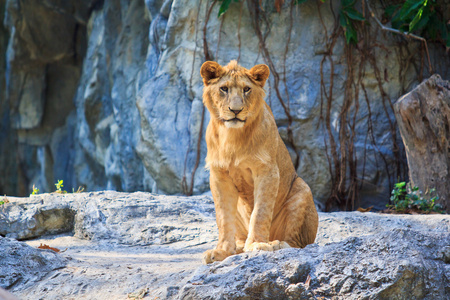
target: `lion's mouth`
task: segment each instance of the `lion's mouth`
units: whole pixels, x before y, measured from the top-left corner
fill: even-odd
[[[238,118],[235,117],[235,118],[227,120],[223,120],[226,122],[238,121],[241,122],[246,122],[246,120],[242,120]]]

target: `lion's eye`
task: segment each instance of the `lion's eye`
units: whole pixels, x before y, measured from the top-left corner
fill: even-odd
[[[250,91],[250,87],[245,87],[244,89],[244,93],[246,93]]]
[[[228,93],[228,88],[225,86],[224,86],[220,88],[220,90],[226,93],[227,91]]]

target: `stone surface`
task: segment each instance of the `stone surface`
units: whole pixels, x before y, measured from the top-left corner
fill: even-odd
[[[450,82],[442,79],[439,75],[433,75],[409,93],[400,98],[394,105],[397,120],[405,147],[408,160],[409,172],[409,176],[412,186],[418,186],[420,190],[424,192],[434,188],[439,198],[436,202],[440,204],[444,210],[450,209],[450,157]]]
[[[145,246],[169,244],[182,241],[187,245],[211,241],[216,238],[216,233],[212,225],[215,221],[214,207],[212,199],[206,196],[180,197],[149,194],[140,192],[128,194],[109,191],[105,192],[65,194],[54,193],[50,194],[34,195],[29,198],[17,198],[9,197],[9,202],[2,205],[0,213],[0,235],[21,240],[31,239],[44,235],[71,232],[78,238],[92,240],[112,240],[120,244]]]
[[[362,237],[351,237],[337,243],[331,243],[321,247],[316,245],[308,246],[304,249],[284,249],[274,253],[253,253],[230,257],[220,263],[200,268],[182,289],[179,296],[180,299],[319,299],[322,297],[340,299],[445,299],[450,293],[450,267],[448,263],[448,253],[450,236],[449,232],[426,233],[405,229],[396,229]]]
[[[47,234],[54,234],[73,230],[75,212],[62,197],[56,197],[53,201],[52,195],[48,195],[45,201],[40,197],[33,196],[23,204],[22,198],[15,198],[11,197],[7,198],[9,202],[2,205],[0,212],[0,235],[21,240],[35,238]]]
[[[50,250],[43,250],[34,248],[10,238],[5,238],[0,235],[0,287],[8,289],[25,289],[31,287],[46,276],[49,272],[60,269],[65,267],[66,263],[66,259]]]
[[[316,243],[303,249],[286,249],[273,253],[256,252],[232,256],[224,261],[205,266],[201,264],[202,252],[214,247],[217,239],[213,202],[209,196],[176,197],[139,192],[130,194],[106,191],[91,193],[35,195],[29,198],[8,198],[9,202],[0,207],[0,235],[25,239],[28,245],[36,247],[43,243],[66,251],[56,254],[66,262],[66,267],[52,271],[31,285],[15,285],[7,290],[22,299],[124,299],[129,294],[146,291],[146,298],[175,299],[281,299],[315,298],[356,299],[405,299],[405,295],[413,299],[444,299],[449,292],[450,268],[450,215],[392,215],[352,212],[319,213],[320,222]],[[53,225],[36,221],[34,231],[30,231],[27,224],[43,214]],[[72,225],[65,228],[61,211],[73,211],[65,220]],[[11,238],[1,238],[0,246]],[[31,270],[23,274],[35,276]],[[8,259],[20,259],[11,254]]]
[[[204,26],[210,57],[223,64],[238,57],[245,67],[264,62],[258,47],[259,43],[252,26],[248,6],[232,2],[225,17],[218,18],[218,4],[212,8],[208,24],[204,24],[210,1],[134,0],[120,1],[76,0],[39,2],[12,0],[0,2],[4,22],[0,27],[1,83],[4,88],[0,97],[0,194],[29,195],[34,184],[43,192],[53,191],[55,181],[63,179],[68,192],[83,186],[89,191],[112,189],[123,191],[148,191],[171,194],[201,194],[209,189],[209,173],[203,168],[206,151],[204,136],[209,115],[202,106],[202,88],[199,70],[204,59],[203,42]],[[322,209],[330,191],[330,175],[326,151],[327,133],[319,124],[321,110],[320,65],[324,55],[325,31],[330,34],[334,25],[334,17],[329,5],[318,6],[312,0],[293,8],[291,39],[286,53],[286,43],[290,25],[290,4],[287,0],[278,14],[269,1],[264,7],[269,25],[261,28],[267,33],[266,44],[275,68],[287,84],[280,83],[281,96],[290,108],[293,121],[291,126],[295,147],[289,149],[293,158],[299,157],[298,173],[311,186],[317,206]],[[362,205],[383,208],[390,191],[386,169],[395,159],[390,123],[394,118],[389,99],[396,99],[417,84],[417,76],[412,63],[405,67],[397,62],[417,52],[420,43],[411,42],[407,47],[395,48],[392,36],[379,33],[376,37],[385,48],[373,48],[378,68],[383,75],[382,85],[387,97],[382,101],[374,70],[367,66],[363,80],[365,93],[360,92],[355,141],[355,148],[359,162],[358,177],[362,183]],[[332,133],[338,135],[339,127],[337,120],[344,96],[345,60],[343,56],[344,40],[338,39],[332,58],[335,62],[332,116]],[[273,76],[267,84],[267,101],[274,113],[282,137],[287,140],[287,117],[275,93]],[[444,77],[449,76],[449,62],[442,48],[429,44],[433,68]],[[367,94],[371,104],[373,133],[368,137],[368,108],[363,94]],[[324,84],[329,84],[330,66],[324,63]]]

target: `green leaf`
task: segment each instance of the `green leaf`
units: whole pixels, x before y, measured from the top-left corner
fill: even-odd
[[[341,27],[346,28],[348,25],[348,19],[345,15],[341,13],[339,18]]]
[[[346,8],[343,10],[344,12],[350,19],[360,21],[365,21],[365,19],[362,14],[358,12],[358,11],[351,7],[347,8]]]
[[[352,43],[356,44],[357,42],[357,33],[353,25],[349,25],[345,30],[345,35],[347,43],[348,44]]]
[[[218,17],[221,17],[228,9],[231,2],[231,0],[223,0],[221,5],[219,9]]]
[[[407,202],[409,201],[403,200],[401,201],[399,201],[399,207],[405,209],[403,208],[407,208],[409,203]]]
[[[423,12],[423,8],[421,8],[416,15],[409,25],[409,32],[412,32],[417,23],[419,22],[422,17]]]
[[[400,183],[396,183],[395,186],[395,187],[400,188],[405,186],[406,184],[406,182],[398,182]]]
[[[420,19],[419,23],[417,23],[415,27],[410,30],[412,31],[419,30],[425,28],[428,24],[429,19],[430,21],[430,16],[426,15],[427,16],[422,17],[422,19]]]
[[[347,44],[353,43],[357,43],[357,33],[352,23],[348,17],[341,11],[340,16],[340,24],[343,29],[344,29],[344,33],[346,40]]]
[[[356,0],[342,0],[341,3],[343,8],[350,7],[348,6],[353,6],[355,4]]]
[[[428,0],[418,0],[420,1],[414,0],[409,0],[407,1],[406,1],[401,10],[399,15],[400,19],[404,19],[409,16],[412,12],[420,7],[423,3],[427,1]]]

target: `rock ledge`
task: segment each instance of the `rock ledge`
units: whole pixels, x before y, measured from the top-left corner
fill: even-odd
[[[145,294],[148,299],[265,299],[444,299],[450,292],[450,215],[390,215],[354,212],[319,213],[320,221],[316,243],[303,249],[284,249],[274,253],[256,252],[232,256],[223,261],[206,266],[201,265],[201,254],[216,245],[217,235],[212,198],[205,196],[186,197],[166,196],[140,192],[132,194],[106,191],[91,193],[69,194],[45,194],[24,198],[12,198],[0,208],[0,236],[0,247],[13,250],[0,250],[0,275],[0,286],[25,299],[123,299],[130,295]],[[42,243],[68,251],[58,254],[45,250],[34,249]],[[14,274],[21,274],[23,280],[18,280]],[[10,238],[26,240],[21,243]]]

